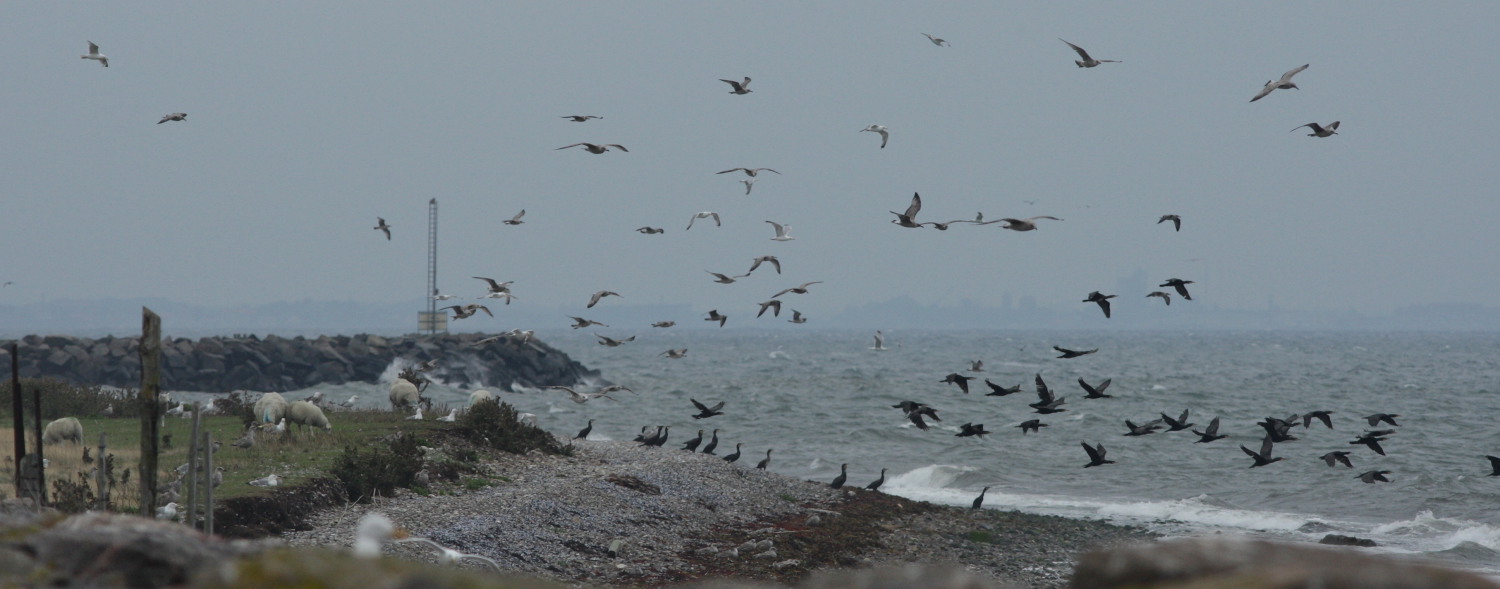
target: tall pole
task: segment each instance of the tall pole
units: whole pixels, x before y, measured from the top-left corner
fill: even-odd
[[[26,453],[23,402],[23,395],[20,384],[18,362],[18,351],[17,344],[13,342],[10,347],[10,354],[12,374],[11,387],[13,410],[14,454],[16,462],[15,467],[16,478],[19,482],[24,472],[22,460]],[[18,496],[20,496],[18,484]]]
[[[428,317],[433,317],[437,311],[437,301],[434,297],[439,294],[437,284],[437,218],[438,207],[435,197],[429,200],[428,244],[429,248],[427,285]],[[436,323],[429,323],[429,335],[436,333]]]
[[[160,332],[160,317],[148,308],[143,307],[142,335],[138,347],[141,364],[141,384],[139,394],[141,409],[140,499],[141,513],[149,516],[155,512],[157,482],[160,416],[159,406],[160,366],[161,337]]]

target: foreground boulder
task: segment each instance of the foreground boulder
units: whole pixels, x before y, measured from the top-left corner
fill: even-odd
[[[1094,589],[1128,588],[1191,589],[1292,589],[1296,588],[1349,589],[1500,589],[1500,585],[1474,574],[1389,556],[1299,544],[1288,544],[1234,537],[1211,537],[1145,544],[1086,554],[1079,560],[1072,582],[1072,587]]]

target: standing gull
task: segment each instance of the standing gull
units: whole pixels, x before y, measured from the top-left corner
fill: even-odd
[[[1119,60],[1097,60],[1092,58],[1084,49],[1060,38],[1058,39],[1072,48],[1082,57],[1082,61],[1075,60],[1075,64],[1081,68],[1090,68],[1095,67],[1103,63],[1119,63]]]
[[[1279,80],[1270,81],[1266,82],[1264,86],[1249,102],[1254,102],[1268,95],[1273,91],[1279,89],[1301,89],[1295,84],[1290,81],[1293,76],[1308,68],[1311,64],[1303,64],[1305,65],[1290,70],[1283,74]]]
[[[89,59],[99,61],[103,67],[108,67],[108,60],[107,56],[99,52],[99,46],[89,41],[89,54],[80,56],[83,59]]]
[[[733,89],[730,93],[732,94],[743,95],[752,92],[748,87],[749,83],[751,82],[751,78],[747,76],[741,82],[725,79],[720,79],[720,81],[730,84]]]
[[[921,33],[925,36],[933,43],[938,46],[951,46],[951,44],[944,39],[935,37],[929,34]]]
[[[383,231],[388,240],[392,239],[390,231],[391,226],[387,224],[383,217],[377,217],[379,223],[372,229]]]
[[[872,124],[859,132],[874,132],[879,134],[882,138],[882,143],[880,147],[883,149],[887,144],[889,135],[887,127],[876,124]]]

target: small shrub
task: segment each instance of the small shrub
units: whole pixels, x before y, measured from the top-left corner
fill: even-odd
[[[81,513],[94,507],[97,499],[87,475],[83,473],[77,473],[78,481],[70,481],[63,478],[53,479],[53,491],[50,499],[53,507],[64,513]]]
[[[399,434],[385,448],[377,444],[364,452],[353,446],[347,446],[331,468],[332,473],[344,484],[348,496],[362,503],[369,503],[375,495],[391,496],[397,488],[409,488],[413,486],[416,473],[422,468],[423,456],[415,436]]]
[[[516,410],[509,404],[485,401],[474,405],[460,418],[456,431],[473,444],[517,454],[523,454],[533,449],[552,454],[568,454],[568,450],[564,449],[551,434],[539,428],[519,422]]]

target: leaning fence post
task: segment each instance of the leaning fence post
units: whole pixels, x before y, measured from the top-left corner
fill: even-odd
[[[199,441],[199,434],[201,422],[201,404],[195,401],[192,408],[192,433],[189,439],[188,458],[188,470],[183,480],[187,481],[188,486],[187,497],[187,516],[185,523],[191,528],[196,528],[197,516],[197,502],[199,463],[198,457]]]
[[[141,425],[140,488],[140,513],[147,516],[154,514],[156,505],[157,479],[159,464],[159,423],[156,418],[160,414],[159,401],[160,371],[160,317],[148,308],[143,307],[142,335],[138,347],[141,364],[141,382],[139,396],[141,403]]]
[[[211,432],[205,429],[202,442],[200,446],[204,454],[204,470],[206,474],[205,497],[205,519],[204,532],[210,535],[214,534],[214,477],[216,472],[213,466],[213,456],[214,452]]]

